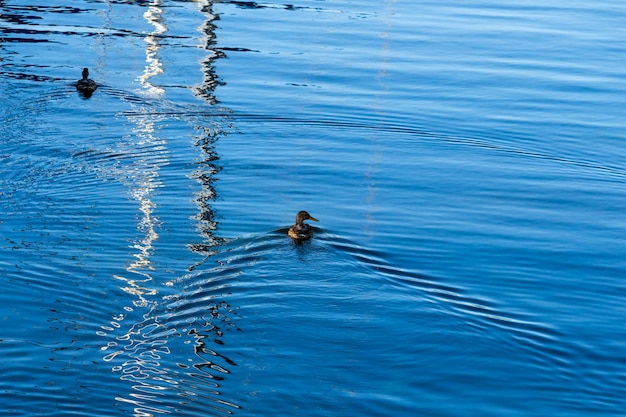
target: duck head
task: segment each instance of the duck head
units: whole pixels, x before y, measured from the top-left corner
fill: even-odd
[[[309,220],[317,222],[319,220],[310,215],[307,211],[301,211],[297,213],[296,220],[296,224],[302,224],[305,220]]]

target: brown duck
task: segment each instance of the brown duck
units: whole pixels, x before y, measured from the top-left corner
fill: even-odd
[[[305,220],[309,220],[317,222],[318,220],[310,215],[307,211],[300,211],[297,215],[295,224],[290,227],[288,231],[288,235],[295,240],[305,240],[311,238],[313,234],[313,227],[308,224],[304,223]]]

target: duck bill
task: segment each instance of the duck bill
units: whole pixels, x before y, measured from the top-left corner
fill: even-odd
[[[313,221],[318,222],[319,220],[313,217],[310,217],[307,219]]]

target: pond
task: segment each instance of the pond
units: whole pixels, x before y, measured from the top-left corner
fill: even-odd
[[[0,1],[0,278],[4,287],[0,298],[0,397],[6,415],[263,416],[599,416],[619,416],[626,407],[625,201],[626,189],[626,86],[625,5],[619,2],[453,2],[305,0],[290,4],[234,1],[106,1],[84,0],[33,2]],[[286,233],[300,209],[317,218],[312,239],[294,242]],[[75,86],[85,66],[98,87],[91,95],[80,94]]]

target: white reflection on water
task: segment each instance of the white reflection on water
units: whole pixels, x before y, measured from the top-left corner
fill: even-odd
[[[136,251],[133,255],[135,259],[126,269],[128,276],[115,275],[115,278],[123,282],[122,290],[135,298],[131,305],[124,308],[125,312],[115,316],[109,326],[102,326],[101,336],[105,336],[121,327],[121,322],[136,308],[152,307],[149,312],[142,316],[139,322],[131,323],[125,333],[116,337],[103,347],[102,351],[115,350],[104,357],[105,361],[110,362],[120,355],[121,361],[111,369],[120,374],[120,379],[132,382],[132,390],[128,394],[116,396],[116,401],[133,404],[135,415],[139,416],[171,413],[170,407],[153,402],[161,392],[177,384],[175,379],[167,376],[167,371],[160,369],[161,356],[170,354],[168,344],[168,336],[174,329],[169,330],[151,313],[156,303],[148,298],[157,295],[158,291],[153,282],[152,272],[154,268],[150,259],[154,250],[153,244],[160,237],[156,229],[160,221],[154,214],[155,206],[153,199],[154,190],[161,185],[159,169],[168,162],[165,155],[167,141],[156,134],[161,117],[152,113],[147,107],[136,108],[135,116],[127,118],[135,125],[132,135],[138,139],[135,145],[138,149],[148,149],[150,153],[134,155],[133,168],[122,177],[122,181],[128,187],[130,196],[139,203],[140,214],[136,228],[142,233],[142,237],[131,246]],[[146,64],[143,74],[137,78],[143,87],[142,92],[153,98],[164,94],[164,89],[155,86],[150,82],[150,78],[163,72],[158,55],[159,47],[158,36],[168,30],[161,17],[160,1],[154,1],[143,16],[156,29],[144,38],[146,46]]]
[[[149,148],[152,153],[160,153],[161,158],[155,159],[142,157],[138,161],[139,168],[133,172],[127,180],[131,197],[138,201],[141,214],[137,228],[143,233],[144,237],[132,246],[139,251],[135,255],[135,261],[128,266],[127,271],[134,274],[138,274],[143,278],[137,279],[130,279],[119,276],[115,277],[125,282],[128,286],[122,289],[128,293],[139,297],[133,304],[139,307],[145,307],[149,304],[143,295],[155,295],[158,291],[154,288],[146,288],[141,285],[152,280],[150,256],[153,250],[153,242],[157,240],[159,236],[155,229],[159,220],[152,215],[155,207],[152,197],[155,188],[159,186],[159,170],[161,165],[168,163],[163,159],[165,148],[165,139],[159,137],[155,134],[159,116],[152,115],[148,109],[138,109],[141,116],[129,118],[136,126],[133,132],[139,140],[137,146],[141,148]],[[162,65],[157,54],[160,47],[157,41],[160,35],[168,29],[162,21],[162,10],[159,6],[161,1],[155,1],[142,16],[156,29],[144,38],[146,46],[146,64],[143,74],[137,78],[149,96],[156,96],[164,94],[163,88],[153,86],[149,79],[154,76],[162,73]]]
[[[148,95],[155,98],[165,93],[164,89],[156,86],[149,82],[150,78],[163,73],[163,66],[157,54],[160,48],[158,41],[163,33],[165,33],[167,29],[162,17],[163,10],[160,7],[160,1],[154,1],[148,8],[143,16],[150,24],[154,26],[155,30],[146,35],[144,39],[146,46],[146,66],[144,72],[138,79],[145,90],[143,92]]]
[[[162,40],[169,30],[159,1],[154,1],[142,16],[156,29],[144,38],[146,53],[146,64],[142,75],[137,78],[142,87],[140,94],[155,100],[130,101],[133,111],[122,113],[133,125],[132,134],[128,136],[134,140],[128,157],[132,162],[118,170],[118,178],[127,188],[132,199],[138,202],[139,212],[136,227],[142,236],[131,245],[134,259],[126,268],[126,272],[114,276],[122,282],[121,290],[130,295],[130,302],[97,334],[110,339],[102,349],[105,361],[110,364],[113,372],[130,385],[115,393],[115,400],[120,404],[130,404],[134,416],[149,416],[174,413],[184,403],[187,409],[198,397],[202,398],[202,409],[212,408],[228,415],[239,406],[220,398],[220,382],[230,371],[225,368],[236,364],[208,347],[204,339],[219,337],[220,328],[212,323],[223,319],[224,314],[217,312],[229,308],[225,303],[215,304],[201,300],[198,310],[184,303],[181,311],[172,310],[160,301],[169,299],[162,295],[158,287],[162,282],[156,278],[155,243],[159,238],[160,219],[156,215],[155,193],[163,184],[162,169],[171,162],[166,140],[158,133],[172,113],[157,111],[151,104],[163,104],[160,99],[165,90],[152,84],[151,78],[165,71],[160,57]],[[212,233],[216,226],[208,203],[215,197],[211,177],[217,170],[215,163],[216,156],[213,143],[220,130],[199,126],[198,146],[207,154],[194,176],[203,186],[197,197],[199,230],[206,241],[189,246],[191,250],[206,255],[212,251],[206,249],[213,245]],[[201,94],[211,103],[210,87]],[[200,314],[199,318],[188,316],[182,321],[182,314]],[[177,113],[177,117],[188,117],[187,113]],[[177,352],[184,352],[183,358],[178,360]],[[212,26],[208,24],[203,27],[209,32]],[[208,11],[208,20],[215,17]],[[194,300],[191,306],[198,306]]]

